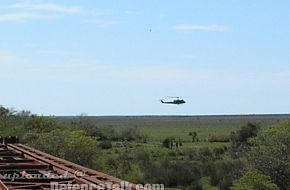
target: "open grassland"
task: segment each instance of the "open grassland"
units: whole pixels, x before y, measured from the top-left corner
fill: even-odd
[[[261,183],[286,189],[289,187],[289,152],[281,151],[281,147],[289,147],[289,137],[290,115],[253,115],[219,116],[122,116],[100,117],[85,116],[65,117],[49,117],[33,115],[26,112],[12,112],[8,109],[0,106],[0,135],[5,136],[18,136],[22,143],[53,155],[134,183],[141,183],[164,184],[166,188],[171,188],[185,190],[193,189],[204,190],[226,190],[243,185],[248,176],[254,175],[264,180]],[[259,147],[267,147],[262,149]]]
[[[129,128],[136,128],[143,134],[147,136],[147,143],[137,142],[123,142],[121,141],[113,142],[113,148],[108,150],[104,150],[104,153],[109,154],[118,154],[124,150],[128,150],[132,151],[140,149],[140,150],[145,149],[149,150],[152,154],[165,153],[170,153],[172,150],[162,148],[162,141],[167,138],[174,138],[177,142],[180,138],[182,142],[182,146],[178,147],[178,151],[186,151],[192,149],[207,147],[213,148],[216,147],[230,147],[230,142],[209,142],[210,137],[215,136],[213,137],[221,138],[225,137],[229,138],[231,133],[236,131],[249,122],[257,124],[262,127],[273,125],[290,118],[290,115],[284,114],[286,115],[231,115],[209,116],[85,116],[85,119],[96,126],[102,128],[112,128],[117,131],[121,132]],[[78,117],[57,117],[57,121],[67,122],[75,119]],[[196,132],[198,141],[192,142],[192,136],[189,135],[190,132]]]
[[[281,121],[288,120],[290,117],[290,115],[284,114],[276,115],[231,115],[209,116],[99,116],[101,117],[93,116],[88,116],[85,118],[94,123],[99,127],[111,127],[117,130],[122,130],[126,128],[130,128],[135,127],[139,129],[142,133],[148,134],[148,141],[152,143],[156,143],[162,141],[167,137],[171,137],[180,138],[185,142],[191,142],[191,138],[188,133],[195,131],[198,135],[198,137],[202,142],[210,137],[208,136],[215,136],[222,137],[227,136],[241,127],[249,122],[258,124],[262,127],[279,123]],[[67,121],[77,117],[57,117],[57,120],[62,121]]]
[[[276,185],[287,190],[289,177],[288,164],[289,153],[281,151],[281,147],[289,147],[289,131],[290,121],[280,123],[289,119],[290,115],[248,115],[226,116],[124,116],[98,117],[86,116],[64,117],[48,117],[32,115],[25,112],[16,113],[2,107],[0,117],[0,135],[5,136],[19,136],[22,143],[48,153],[88,167],[134,183],[141,183],[164,184],[166,188],[171,188],[185,190],[193,189],[204,190],[227,190],[233,187],[243,185],[243,181],[249,175],[264,175],[255,171],[258,169],[264,172],[266,177],[270,176],[272,181],[268,178],[261,183]],[[271,148],[262,149],[258,147],[264,147],[271,144]],[[277,172],[281,172],[281,177],[277,179]],[[269,162],[273,170],[268,170]],[[287,160],[281,165],[280,160]],[[274,125],[270,128],[264,127]]]
[[[243,143],[244,135],[251,135],[256,136],[258,130],[266,129],[264,127],[278,124],[289,119],[290,115],[232,115],[230,116],[108,116],[96,117],[92,116],[68,117],[59,117],[53,118],[61,123],[63,122],[72,127],[78,129],[83,129],[98,140],[99,146],[101,151],[98,155],[96,168],[100,171],[135,183],[144,182],[161,183],[166,185],[166,190],[191,189],[216,190],[222,190],[231,188],[234,182],[243,175],[243,171],[250,167],[244,156],[235,157],[240,150],[236,148],[239,143]],[[110,143],[110,148],[104,148],[100,145],[105,142]],[[132,134],[136,134],[136,138],[131,138]],[[197,135],[193,140],[193,133]],[[170,146],[166,143],[168,139]]]

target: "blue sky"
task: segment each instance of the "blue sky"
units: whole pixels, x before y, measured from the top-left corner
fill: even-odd
[[[14,108],[18,110],[30,110],[34,113],[48,115],[77,115],[84,112],[90,115],[179,115],[226,114],[290,113],[290,22],[289,1],[257,0],[126,0],[119,1],[101,0],[57,0],[0,0],[0,105]],[[158,101],[165,96],[184,96],[188,103],[182,106],[164,105]]]

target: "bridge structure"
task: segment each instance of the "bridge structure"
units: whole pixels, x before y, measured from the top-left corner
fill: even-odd
[[[136,190],[136,186],[120,179],[76,164],[68,161],[48,154],[24,145],[19,143],[18,139],[15,137],[4,138],[0,138],[0,190],[33,190],[37,189],[41,190],[56,189],[102,189],[106,190],[117,189],[128,189],[129,186],[131,190]]]

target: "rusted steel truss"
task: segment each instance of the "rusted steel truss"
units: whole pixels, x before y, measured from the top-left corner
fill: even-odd
[[[59,188],[60,189],[71,189],[68,187],[73,187],[77,190],[77,187],[89,187],[92,189],[98,189],[94,187],[103,187],[106,189],[121,189],[108,186],[108,184],[118,184],[121,186],[129,183],[108,175],[73,163],[59,158],[34,149],[18,143],[18,141],[13,140],[13,143],[2,142],[0,145],[0,190],[21,190],[46,189],[44,190],[53,189],[58,189],[59,185],[64,184],[69,184],[70,186]],[[51,188],[53,184],[58,184],[53,188]],[[131,189],[135,189],[134,184]]]

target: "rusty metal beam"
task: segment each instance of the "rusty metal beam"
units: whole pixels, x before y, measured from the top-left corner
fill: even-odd
[[[56,182],[60,184],[69,184],[106,185],[107,183],[120,184],[125,181],[119,179],[97,171],[87,168],[42,152],[21,144],[12,144],[18,141],[14,139],[6,139],[5,144],[0,144],[0,190],[12,189],[16,190],[33,189],[38,189],[49,190],[51,183]],[[85,175],[78,176],[76,172],[81,173]],[[135,187],[134,184],[132,190]],[[110,188],[106,189],[110,190]]]

